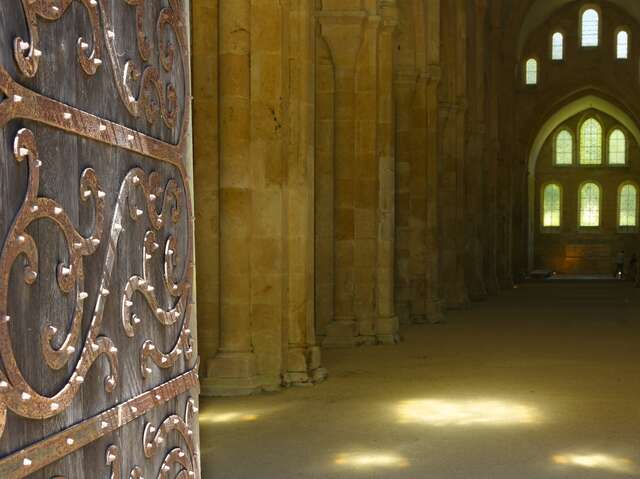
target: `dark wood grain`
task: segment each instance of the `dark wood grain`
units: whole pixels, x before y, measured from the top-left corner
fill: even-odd
[[[20,127],[33,131],[41,159],[39,196],[56,200],[81,235],[89,238],[96,225],[94,197],[81,202],[80,178],[87,168],[95,170],[105,201],[104,231],[95,253],[83,257],[85,299],[80,338],[66,365],[57,371],[47,366],[41,346],[42,329],[48,325],[58,328],[51,345],[58,349],[71,327],[77,291],[63,292],[56,279],[58,265],[70,263],[68,245],[61,229],[52,221],[40,218],[26,229],[36,242],[39,256],[38,280],[30,286],[23,281],[24,259],[18,258],[12,266],[8,289],[7,312],[11,316],[9,337],[20,372],[37,393],[50,397],[59,392],[70,379],[79,360],[84,357],[85,339],[89,335],[104,273],[109,240],[120,189],[132,169],[140,168],[147,179],[153,171],[159,175],[155,214],[163,214],[164,188],[171,179],[177,181],[182,213],[175,225],[165,211],[161,228],[155,229],[146,206],[148,199],[140,186],[124,185],[131,194],[130,202],[145,212],[135,221],[125,206],[122,223],[123,229],[114,248],[113,268],[106,274],[110,285],[103,312],[100,335],[108,337],[117,348],[119,382],[112,393],[105,390],[105,378],[109,373],[109,363],[103,355],[92,365],[68,408],[46,420],[29,419],[8,411],[6,427],[0,436],[0,465],[26,447],[46,448],[49,439],[163,384],[175,391],[171,380],[195,366],[195,359],[181,355],[173,366],[163,369],[149,362],[150,373],[146,379],[141,375],[140,349],[150,339],[160,351],[171,352],[189,320],[185,314],[171,326],[162,325],[141,295],[136,295],[132,309],[140,319],[133,337],[128,337],[122,324],[121,301],[129,277],[143,275],[144,235],[153,229],[160,247],[150,260],[148,276],[160,308],[168,311],[179,301],[163,287],[164,246],[170,235],[178,241],[176,279],[191,275],[192,240],[188,191],[184,175],[185,127],[189,114],[188,55],[170,28],[165,32],[177,51],[173,68],[167,73],[159,62],[156,26],[161,9],[181,4],[172,0],[144,1],[143,25],[154,53],[145,61],[139,53],[135,6],[123,0],[99,0],[100,8],[112,24],[115,48],[120,62],[130,60],[142,69],[156,67],[162,84],[174,83],[178,100],[176,128],[171,128],[159,118],[150,124],[144,114],[134,117],[119,96],[114,80],[115,73],[104,50],[101,66],[93,77],[84,72],[78,62],[76,45],[80,36],[91,43],[92,30],[86,1],[73,0],[59,20],[38,20],[39,46],[42,54],[36,75],[29,79],[17,69],[13,55],[14,38],[30,39],[21,0],[0,0],[0,65],[15,82],[25,88],[25,95],[39,95],[55,101],[28,100],[29,115],[18,114],[0,129],[0,246],[4,244],[26,193],[29,170],[25,161],[19,163],[14,159],[13,142]],[[143,436],[147,423],[158,425],[170,414],[183,415],[189,397],[197,397],[197,388],[190,386],[191,391],[166,396],[122,427],[110,428],[82,448],[52,449],[55,459],[28,477],[47,479],[52,477],[81,478],[110,477],[111,469],[106,463],[107,449],[114,444],[119,450],[123,477],[129,477],[130,469],[138,465],[145,477],[157,477],[166,454],[174,447],[185,447],[185,439],[175,434],[168,435],[158,453],[149,458],[144,455]],[[51,108],[64,108],[64,104],[74,109],[68,124],[53,116]],[[97,124],[106,125],[106,131],[96,130]],[[0,102],[10,100],[0,93]]]

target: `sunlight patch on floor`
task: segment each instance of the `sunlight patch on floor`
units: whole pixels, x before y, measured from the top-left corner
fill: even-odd
[[[439,427],[456,426],[495,425],[532,424],[540,421],[540,414],[536,409],[529,406],[502,400],[455,400],[433,399],[403,401],[397,407],[397,415],[401,423],[422,423]]]
[[[622,457],[617,457],[602,453],[584,454],[572,454],[557,454],[552,457],[552,461],[557,465],[578,467],[592,469],[598,469],[621,474],[631,474],[638,475],[640,470],[636,464],[630,459]]]
[[[200,414],[199,419],[200,423],[213,423],[247,422],[256,421],[260,415],[254,413],[234,411],[230,412],[222,412],[218,413],[206,411]]]
[[[380,452],[354,452],[350,453],[342,453],[337,456],[334,461],[335,465],[350,467],[357,469],[386,468],[403,468],[408,467],[409,463],[405,458],[392,453]]]

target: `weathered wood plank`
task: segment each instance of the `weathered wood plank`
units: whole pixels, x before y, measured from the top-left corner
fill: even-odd
[[[52,19],[37,19],[38,48],[42,51],[37,72],[32,79],[19,72],[12,54],[15,37],[32,40],[25,21],[25,12],[19,0],[0,0],[0,65],[16,83],[45,98],[24,103],[30,108],[47,108],[11,119],[0,130],[0,243],[2,247],[27,190],[28,162],[15,162],[12,144],[19,128],[32,130],[42,163],[38,195],[56,200],[80,235],[89,238],[97,225],[94,194],[82,202],[81,176],[88,168],[94,170],[104,197],[104,230],[94,253],[83,255],[84,283],[81,287],[87,292],[79,335],[68,360],[56,371],[47,366],[41,343],[42,330],[49,324],[57,329],[51,344],[59,349],[72,326],[79,285],[62,292],[57,279],[59,263],[70,267],[69,243],[54,221],[42,219],[33,222],[25,231],[33,237],[39,253],[38,278],[31,286],[23,282],[24,262],[20,257],[13,265],[9,282],[7,308],[13,318],[8,332],[19,370],[36,393],[49,397],[57,394],[67,382],[76,380],[75,367],[93,354],[84,340],[93,333],[94,314],[103,321],[98,333],[109,338],[117,349],[119,382],[112,393],[105,390],[105,380],[110,370],[106,355],[94,361],[69,405],[60,413],[43,420],[26,419],[10,411],[0,439],[0,468],[6,458],[27,446],[44,447],[40,442],[166,382],[194,366],[194,357],[187,361],[182,353],[171,367],[163,369],[149,361],[150,374],[142,379],[140,353],[145,341],[152,340],[158,351],[171,352],[184,329],[185,306],[190,300],[183,301],[175,325],[162,325],[157,316],[164,317],[179,302],[164,287],[165,246],[170,236],[177,240],[175,277],[190,275],[191,243],[190,217],[184,202],[189,201],[180,166],[183,145],[183,120],[189,117],[188,73],[182,66],[179,37],[171,32],[159,39],[155,28],[164,9],[181,3],[167,0],[152,2],[142,0],[144,25],[154,53],[146,61],[139,51],[135,1],[99,0],[100,21],[97,39],[91,25],[92,11],[88,1],[38,2]],[[124,427],[111,429],[82,449],[73,450],[73,442],[51,451],[61,457],[28,477],[109,477],[112,468],[106,464],[108,447],[118,446],[117,461],[125,478],[136,464],[144,476],[155,477],[166,460],[189,461],[167,456],[169,450],[190,442],[176,434],[169,434],[151,457],[145,457],[143,437],[148,422],[158,427],[173,412],[183,416],[189,396],[198,396],[195,390],[164,402],[164,398]],[[120,94],[117,79],[126,60],[131,60],[141,71],[154,67],[164,96],[168,82],[175,84],[177,120],[174,128],[159,118],[150,123],[141,104],[139,117],[134,116]],[[134,293],[132,311],[141,319],[130,338],[123,327],[121,302],[131,276],[144,276],[144,239],[148,231],[154,231],[159,248],[148,262],[147,278],[162,314],[155,311],[140,293]],[[86,51],[94,49],[94,41],[102,42],[101,63],[95,75],[89,75],[79,66],[77,47],[80,36],[88,45]],[[122,225],[125,229],[115,241],[111,228],[122,183],[131,193],[130,204],[143,213],[135,220],[129,216],[129,202],[123,203]],[[177,181],[181,215],[175,225],[163,208],[166,184],[171,180]],[[162,67],[157,47],[169,37],[177,55],[169,72]],[[144,183],[154,171],[159,179],[156,189],[132,184],[130,174],[135,167],[141,169]],[[155,211],[146,209],[150,193],[157,196]],[[140,99],[139,82],[132,81],[131,95]],[[53,18],[53,5],[64,10],[59,19]],[[116,55],[111,59],[107,46],[111,41]],[[155,216],[163,214],[163,225],[154,224]],[[109,284],[109,294],[101,293],[105,279]],[[186,22],[179,21],[171,28],[186,28]],[[0,117],[6,97],[0,93]],[[175,10],[165,17],[175,23]],[[112,253],[113,269],[105,268]],[[0,409],[5,400],[0,386]],[[78,110],[66,109],[58,101]],[[154,97],[154,86],[147,93]],[[0,361],[3,372],[8,367]],[[173,466],[175,475],[181,467]],[[185,31],[180,38],[184,46]]]

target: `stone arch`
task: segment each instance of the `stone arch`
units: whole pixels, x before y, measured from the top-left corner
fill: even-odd
[[[561,107],[544,122],[538,130],[529,150],[527,169],[528,177],[528,267],[530,271],[534,266],[535,200],[536,196],[535,181],[535,174],[537,162],[544,143],[561,125],[572,117],[588,109],[593,109],[605,113],[618,121],[640,145],[640,129],[631,115],[615,104],[599,96],[590,94],[579,98]]]

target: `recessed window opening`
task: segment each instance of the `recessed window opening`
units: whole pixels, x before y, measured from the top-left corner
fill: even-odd
[[[609,138],[609,164],[614,165],[626,165],[626,138],[624,133],[620,130],[616,128],[611,134]]]
[[[594,9],[587,9],[582,13],[581,36],[581,43],[583,47],[594,47],[599,45],[599,13]]]
[[[599,122],[593,118],[590,118],[583,123],[580,132],[580,164],[587,165],[594,165],[601,164],[602,160],[602,128]]]
[[[536,85],[538,81],[538,61],[534,58],[529,58],[526,63],[526,85]]]
[[[581,227],[598,227],[600,224],[600,187],[594,183],[586,183],[581,187],[579,195],[580,201],[580,215],[579,215]]]
[[[561,130],[556,137],[555,152],[555,163],[558,165],[571,165],[573,162],[573,137],[571,133],[566,130]]]
[[[559,227],[561,220],[561,190],[558,184],[548,184],[543,191],[543,225],[545,228],[554,227]]]
[[[631,184],[626,184],[620,189],[619,198],[619,212],[618,225],[621,227],[637,227],[637,188]]]
[[[629,41],[629,36],[627,31],[622,30],[617,33],[616,40],[616,57],[619,59],[628,59]]]
[[[564,35],[560,32],[555,32],[552,37],[552,60],[563,60],[564,54]]]

